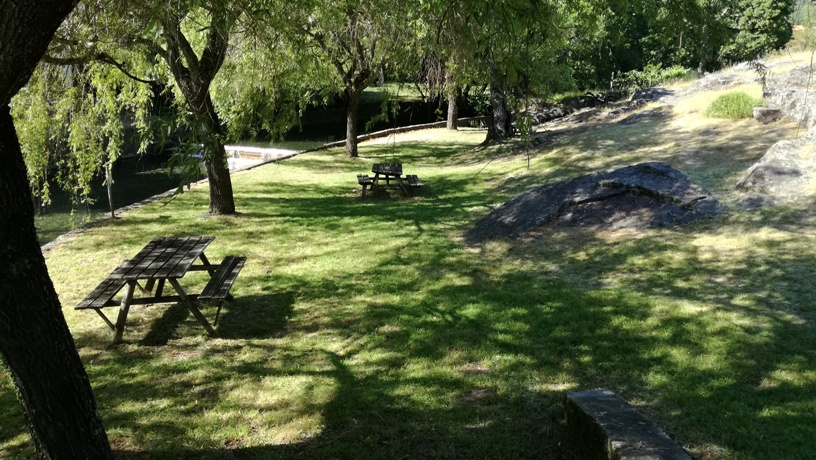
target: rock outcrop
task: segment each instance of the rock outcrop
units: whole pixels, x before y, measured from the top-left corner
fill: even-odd
[[[737,189],[748,193],[738,204],[743,207],[752,208],[799,200],[806,197],[816,176],[816,118],[816,90],[813,89],[814,73],[810,66],[802,66],[783,74],[770,76],[762,93],[769,109],[778,109],[786,116],[809,130],[806,136],[797,139],[783,140],[772,146],[762,158],[748,169],[737,185]]]
[[[763,96],[768,107],[781,109],[790,119],[809,129],[816,125],[816,90],[812,87],[816,82],[816,76],[810,66],[800,66],[791,71],[769,77],[763,90]]]
[[[531,190],[507,202],[479,221],[473,229],[466,234],[466,241],[470,244],[478,244],[493,238],[517,238],[546,225],[598,228],[643,228],[666,227],[690,223],[703,217],[716,215],[726,210],[711,194],[680,172],[663,162],[649,162],[626,167],[610,172],[600,172],[540,187]]]

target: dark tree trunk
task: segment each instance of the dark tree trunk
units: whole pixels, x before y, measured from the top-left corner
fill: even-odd
[[[512,131],[510,115],[507,105],[506,89],[504,85],[495,83],[491,85],[490,92],[491,110],[487,136],[485,142],[502,142],[512,136]]]
[[[209,187],[209,214],[235,214],[235,206],[232,186],[223,141],[223,129],[209,93],[209,87],[223,63],[228,45],[229,27],[224,11],[222,15],[212,14],[206,45],[200,57],[196,55],[190,43],[180,29],[181,18],[170,15],[166,16],[163,21],[166,50],[162,54],[186,100],[187,105],[201,129],[202,140],[205,146],[205,158]]]
[[[447,121],[446,125],[447,129],[452,130],[458,130],[458,94],[459,92],[458,89],[456,91],[452,91],[449,93],[447,98],[448,102]]]
[[[58,26],[76,4],[74,0],[20,0],[12,1],[0,0],[0,165],[0,242],[0,351],[7,365],[21,401],[38,457],[46,459],[111,459],[112,454],[104,428],[99,417],[90,384],[61,311],[61,307],[39,247],[34,225],[34,211],[24,163],[8,105],[10,98],[27,82]]]
[[[345,92],[348,102],[347,101],[346,144],[346,153],[349,158],[354,158],[358,157],[358,145],[357,141],[358,129],[358,121],[359,107],[362,91],[352,88],[347,88]]]
[[[20,397],[38,456],[49,459],[101,459],[112,458],[110,447],[97,410],[90,384],[61,311],[61,306],[49,276],[37,239],[34,224],[34,212],[24,164],[8,106],[0,107],[0,163],[4,165],[0,170],[0,351],[5,359]]]
[[[209,94],[207,92],[204,105],[208,109],[205,115],[205,128],[210,135],[211,141],[207,144],[210,151],[205,157],[209,186],[209,213],[226,215],[235,213],[235,208],[231,178],[227,162],[225,148],[222,141],[223,135],[222,126]]]

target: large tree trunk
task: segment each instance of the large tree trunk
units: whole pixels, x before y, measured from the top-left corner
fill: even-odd
[[[458,130],[458,95],[459,91],[458,88],[454,91],[449,92],[447,99],[448,101],[447,122],[446,125],[447,129],[452,130]]]
[[[358,157],[358,145],[357,141],[358,127],[358,117],[359,107],[362,91],[355,88],[348,88],[344,91],[348,101],[347,103],[346,142],[346,153],[349,158],[354,158]]]
[[[484,143],[495,142],[502,142],[512,136],[512,129],[510,115],[507,105],[506,87],[502,84],[495,83],[491,85],[490,92],[491,109],[490,120],[488,127],[488,132]]]
[[[101,459],[112,458],[110,447],[97,410],[90,384],[61,311],[60,303],[48,274],[35,232],[33,202],[19,145],[8,106],[4,105],[0,110],[0,188],[0,351],[5,359],[22,402],[36,450],[42,459]]]
[[[28,80],[57,28],[75,5],[75,0],[0,0],[0,165],[0,295],[0,351],[7,365],[23,406],[38,457],[45,459],[112,459],[110,446],[98,413],[90,384],[61,311],[61,307],[39,247],[34,225],[34,211],[24,163],[8,105],[9,100]]]
[[[202,115],[205,119],[205,128],[211,138],[206,145],[209,150],[205,156],[209,186],[209,213],[224,215],[236,213],[230,174],[226,158],[226,151],[222,139],[223,131],[220,120],[215,110],[209,93],[207,93],[204,105],[207,109],[207,113]]]

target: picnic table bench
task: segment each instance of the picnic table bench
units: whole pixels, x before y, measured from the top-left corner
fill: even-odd
[[[215,331],[195,304],[200,300],[219,301],[215,319],[216,325],[221,307],[220,301],[232,299],[229,292],[245,262],[246,257],[228,256],[219,264],[215,265],[210,263],[203,252],[214,239],[213,237],[187,237],[185,238],[156,238],[149,242],[134,258],[124,261],[115,269],[82,301],[74,308],[78,310],[90,309],[95,311],[115,333],[114,342],[121,342],[130,306],[182,302],[211,336],[215,335]],[[178,280],[191,271],[207,271],[211,276],[201,294],[188,294],[180,284]],[[102,312],[102,308],[119,306],[119,312],[115,324]],[[163,291],[166,283],[170,283],[175,291],[175,295],[165,295]],[[121,301],[113,299],[124,287],[124,291]],[[137,288],[145,297],[134,297]],[[196,260],[200,260],[201,264],[195,264]],[[140,281],[146,284],[141,286]]]

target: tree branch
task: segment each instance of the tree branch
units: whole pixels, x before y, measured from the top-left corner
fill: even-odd
[[[168,45],[168,54],[171,48],[176,51],[174,59],[179,59],[183,56],[186,62],[186,66],[192,75],[199,75],[199,60],[194,51],[191,45],[180,29],[180,19],[172,15],[167,15],[163,21],[164,35]]]
[[[160,83],[155,80],[149,80],[138,77],[134,75],[126,69],[124,64],[117,61],[111,56],[106,53],[102,52],[94,55],[78,56],[63,58],[56,57],[46,54],[42,56],[42,61],[49,64],[65,66],[73,66],[85,64],[96,61],[105,63],[114,66],[129,78],[138,82],[151,85]]]
[[[208,83],[212,81],[221,67],[225,59],[229,41],[229,20],[226,16],[226,12],[222,10],[211,12],[211,21],[207,40],[207,44],[202,54],[199,65],[200,78]]]

